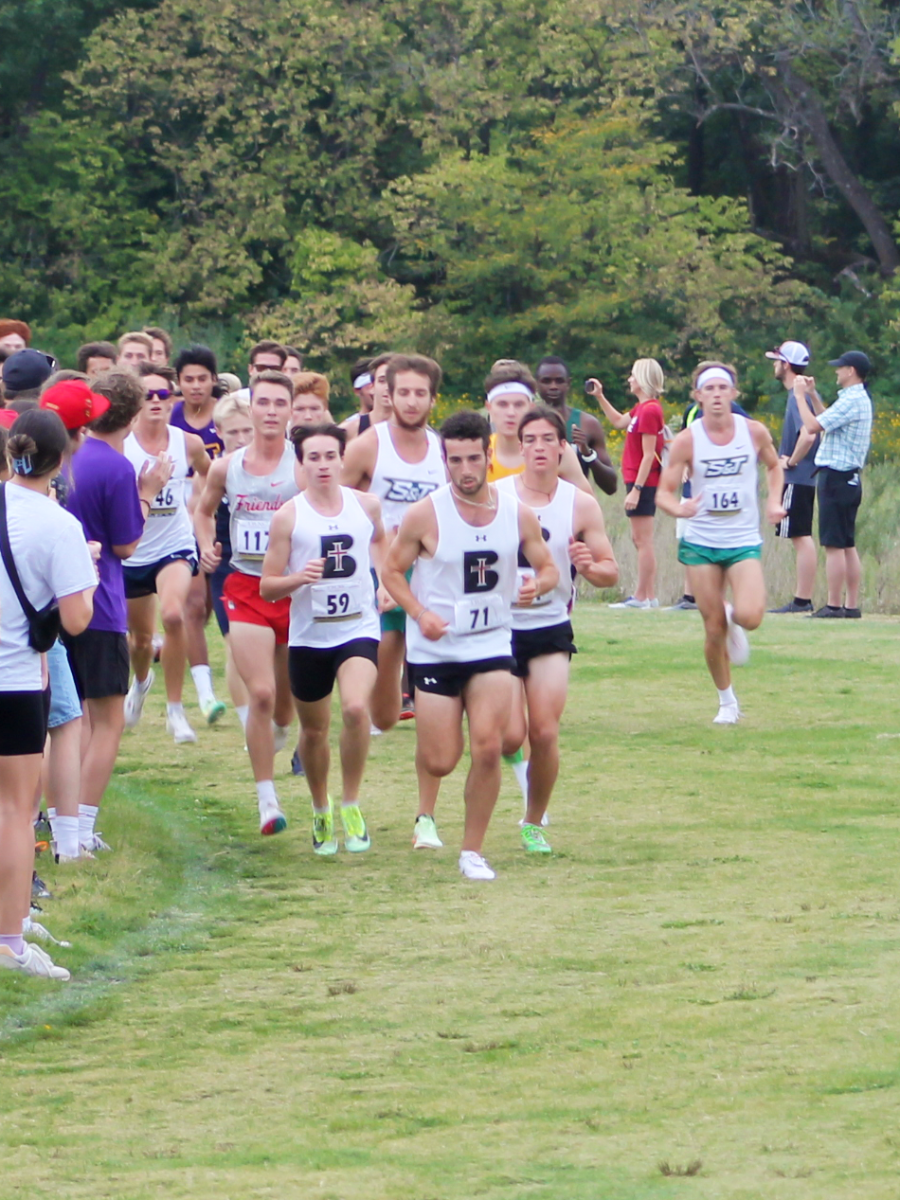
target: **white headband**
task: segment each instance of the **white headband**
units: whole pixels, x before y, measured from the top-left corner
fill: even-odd
[[[509,381],[495,385],[487,394],[487,403],[502,395],[524,395],[530,400],[534,400],[534,393],[525,383],[518,381]]]
[[[352,385],[355,391],[372,384],[374,382],[373,377],[370,373],[364,373],[355,378]]]
[[[728,371],[721,367],[714,366],[706,369],[699,375],[695,385],[695,390],[699,390],[707,383],[715,381],[719,381],[724,382],[733,387],[735,386],[735,381]]]

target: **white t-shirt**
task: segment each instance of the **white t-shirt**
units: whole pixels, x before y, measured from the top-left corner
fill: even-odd
[[[97,576],[80,522],[45,495],[13,483],[5,487],[8,531],[12,554],[24,593],[35,609],[39,610],[52,601],[95,587]],[[40,655],[28,645],[28,623],[3,564],[0,559],[0,692],[39,691],[42,687]]]

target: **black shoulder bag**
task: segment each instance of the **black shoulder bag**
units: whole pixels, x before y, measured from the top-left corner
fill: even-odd
[[[20,605],[26,616],[29,628],[29,646],[38,653],[46,653],[52,647],[58,636],[61,628],[59,609],[55,600],[40,610],[36,610],[24,593],[11,550],[7,520],[6,497],[6,484],[0,484],[0,556]]]

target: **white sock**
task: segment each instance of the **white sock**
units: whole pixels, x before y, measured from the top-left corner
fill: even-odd
[[[184,716],[183,704],[179,702],[176,703],[167,703],[166,708],[167,716],[171,718],[172,716],[179,715]]]
[[[56,844],[57,853],[72,858],[77,858],[79,854],[80,817],[57,816],[54,822],[54,837]]]
[[[511,765],[522,793],[523,799],[527,806],[528,790],[528,773],[529,761],[524,759]]]
[[[260,806],[278,802],[273,780],[265,780],[256,782],[258,801]]]
[[[245,733],[246,729],[249,712],[249,705],[236,705],[236,712]]]
[[[22,926],[22,932],[23,936],[31,931],[32,927],[32,919],[30,914],[23,919]]]
[[[143,693],[147,691],[151,685],[151,676],[149,670],[148,673],[144,680],[138,680],[135,675],[135,682],[139,691]]]
[[[212,681],[211,669],[209,665],[205,664],[191,667],[191,673],[199,701],[201,706],[215,700]]]
[[[737,704],[737,700],[731,685],[726,689],[717,689],[719,698],[720,705],[732,705]]]
[[[89,844],[93,838],[95,821],[99,810],[94,806],[79,804],[78,831],[80,844],[85,845]]]
[[[56,817],[57,816],[55,807],[48,806],[47,811],[47,818],[50,824],[51,830],[51,834],[54,839],[56,838],[56,829],[55,825]]]

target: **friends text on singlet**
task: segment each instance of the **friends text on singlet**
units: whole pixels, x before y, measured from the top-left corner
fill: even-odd
[[[291,599],[289,645],[329,649],[359,638],[380,639],[380,627],[370,560],[370,548],[373,524],[353,490],[341,487],[342,510],[335,516],[323,516],[309,502],[303,493],[294,497],[295,514],[288,568],[289,573],[299,572],[313,559],[325,559],[323,575],[318,582],[303,585],[294,592]]]
[[[432,430],[426,428],[427,452],[420,462],[410,463],[401,458],[393,444],[390,422],[380,422],[374,426],[378,442],[376,460],[369,491],[380,499],[385,529],[393,531],[398,529],[410,505],[426,497],[445,483],[446,477],[441,450],[440,440]]]
[[[416,561],[410,587],[420,603],[447,622],[447,631],[437,642],[425,638],[416,622],[407,621],[407,653],[410,663],[472,662],[511,654],[511,607],[516,595],[517,559],[519,544],[518,501],[507,493],[496,491],[497,511],[490,525],[473,527],[461,518],[448,483],[430,496],[437,522],[437,544],[433,558],[421,557]]]
[[[553,499],[541,507],[530,506],[538,519],[544,539],[559,573],[559,582],[553,590],[535,599],[530,606],[514,606],[512,610],[513,628],[521,630],[550,627],[568,621],[574,592],[571,560],[569,556],[569,540],[573,535],[574,507],[578,489],[567,481],[559,479]],[[519,550],[518,558],[517,587],[536,574]],[[500,480],[497,486],[499,490],[519,499],[516,487],[516,476],[509,476]]]
[[[133,555],[124,561],[126,567],[149,566],[172,554],[195,549],[194,533],[186,501],[187,482],[190,466],[187,457],[185,434],[180,428],[167,424],[168,444],[166,452],[173,464],[172,476],[152,501],[141,537]],[[141,446],[133,431],[126,437],[123,449],[138,478],[145,464],[152,465],[156,457]]]
[[[292,447],[286,443],[278,467],[268,475],[253,475],[244,468],[244,458],[249,446],[234,452],[228,463],[225,488],[230,508],[230,531],[232,550],[231,564],[236,570],[248,575],[261,577],[263,560],[268,546],[270,523],[276,511],[298,493],[294,475],[295,454]]]
[[[761,544],[757,495],[758,486],[757,455],[747,419],[733,413],[734,437],[725,445],[717,445],[707,435],[704,418],[694,421],[690,428],[693,445],[691,483],[693,496],[702,498],[700,510],[695,517],[688,519],[684,536],[686,542],[711,548],[726,549],[755,546]]]

